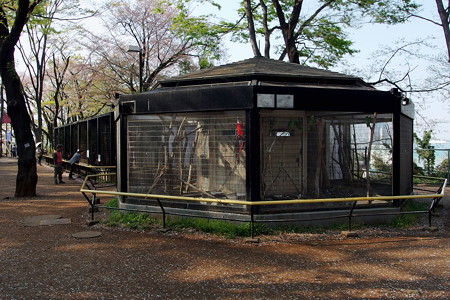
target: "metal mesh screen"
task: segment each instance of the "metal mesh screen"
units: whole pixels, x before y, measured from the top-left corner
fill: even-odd
[[[75,123],[77,124],[70,125],[71,131],[71,144],[70,148],[68,152],[66,152],[66,158],[68,158],[68,155],[75,153],[77,151],[79,143],[79,123]]]
[[[63,157],[65,157],[70,153],[71,149],[71,140],[72,142],[71,135],[71,127],[72,126],[68,125],[64,127],[63,126],[64,134],[64,143],[62,143],[63,145]]]
[[[97,160],[98,146],[97,136],[98,134],[98,129],[97,127],[98,119],[92,119],[87,121],[88,123],[88,135],[89,145],[87,149],[86,154],[88,159],[88,163],[92,165],[95,165]]]
[[[261,162],[262,168],[262,190],[263,198],[271,197],[275,198],[279,197],[286,198],[282,195],[290,195],[295,198],[299,197],[303,193],[304,185],[303,160],[304,156],[303,151],[303,136],[304,118],[269,115],[262,117],[262,141],[262,158]]]
[[[330,197],[351,197],[371,195],[392,195],[392,151],[393,139],[392,130],[393,126],[391,114],[378,114],[310,112],[304,114],[297,112],[295,114],[276,111],[269,113],[265,113],[261,119],[261,132],[262,195],[263,199],[284,199]]]
[[[110,120],[111,122],[109,115],[98,119],[99,127],[98,131],[100,144],[98,150],[99,154],[97,158],[98,163],[102,165],[108,165],[112,163],[111,159],[113,155],[111,152],[112,138],[112,134]]]
[[[57,128],[54,130],[55,138],[55,145],[59,144],[63,144],[63,152],[64,158],[68,158],[69,155],[74,153],[79,149],[85,150],[85,159],[83,156],[82,161],[92,165],[105,166],[115,165],[116,162],[114,137],[115,135],[115,127],[111,127],[112,114],[108,114]]]
[[[127,124],[128,130],[127,142],[128,152],[128,192],[149,193],[175,195],[186,195],[235,199],[236,198],[245,198],[246,185],[245,168],[246,157],[245,148],[245,116],[243,112],[216,112],[212,113],[192,113],[166,114],[146,116],[129,116]]]
[[[54,144],[55,146],[59,144],[64,144],[64,128],[57,128],[56,130],[55,128],[54,140],[55,138]]]
[[[87,149],[88,144],[87,131],[87,122],[80,122],[79,125],[79,143],[77,148],[81,150],[83,150]]]

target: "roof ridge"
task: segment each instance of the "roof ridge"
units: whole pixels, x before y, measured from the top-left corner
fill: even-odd
[[[292,80],[293,78],[297,81],[306,80],[322,80],[325,85],[327,80],[341,81],[347,85],[352,81],[360,84],[365,82],[360,78],[350,75],[328,70],[276,60],[260,56],[246,59],[206,69],[199,70],[194,72],[162,80],[159,82],[161,86],[173,85],[175,83],[179,84],[191,82],[199,82],[206,83],[217,80],[234,82],[237,81],[247,80],[252,76],[256,77],[277,78],[277,81],[283,82],[287,79]]]

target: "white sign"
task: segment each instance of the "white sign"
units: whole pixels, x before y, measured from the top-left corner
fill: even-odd
[[[273,94],[257,94],[257,107],[263,107],[261,108],[267,107],[274,108],[275,106],[275,95]]]
[[[294,108],[294,96],[292,95],[283,95],[279,94],[278,96],[277,94],[277,108]]]

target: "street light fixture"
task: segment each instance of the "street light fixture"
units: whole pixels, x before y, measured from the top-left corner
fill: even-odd
[[[139,53],[139,92],[142,93],[143,91],[143,54],[142,50],[139,46],[129,45],[128,47],[128,51],[126,52],[135,52]]]

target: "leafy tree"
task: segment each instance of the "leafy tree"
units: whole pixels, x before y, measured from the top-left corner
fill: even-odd
[[[20,78],[16,72],[14,51],[24,27],[29,20],[33,11],[42,1],[40,0],[31,1],[27,0],[19,0],[17,1],[3,1],[0,10],[0,73],[6,92],[8,115],[10,116],[16,139],[18,152],[18,173],[16,179],[16,184],[15,197],[35,196],[38,177],[36,171],[35,144],[31,128],[31,120],[26,107],[24,92]]]
[[[413,164],[413,175],[421,175],[421,176],[425,175],[425,171],[422,167],[418,166],[414,161]]]
[[[107,2],[106,10],[103,16],[104,24],[108,34],[91,34],[89,47],[92,52],[92,56],[96,63],[105,66],[106,76],[113,76],[120,87],[125,86],[132,92],[138,92],[137,85],[139,81],[139,69],[142,68],[144,87],[144,91],[150,88],[156,83],[157,77],[175,74],[179,63],[186,67],[186,60],[196,57],[199,61],[212,60],[220,56],[220,26],[216,26],[209,22],[209,16],[202,16],[194,17],[189,14],[189,1],[127,0],[129,1],[111,1]],[[128,45],[138,46],[141,51],[140,53],[127,53]],[[136,62],[142,60],[142,67]]]
[[[276,53],[281,61],[286,55],[289,61],[295,63],[306,63],[315,64],[326,68],[333,65],[346,54],[352,54],[356,52],[352,47],[352,43],[345,32],[345,28],[358,26],[364,22],[394,24],[403,22],[419,7],[411,0],[387,0],[383,1],[363,0],[324,0],[315,2],[302,0],[244,0],[243,7],[239,12],[242,21],[237,24],[227,24],[228,27],[234,31],[234,38],[239,41],[246,42],[250,40],[255,56],[261,55],[258,48],[255,44],[259,34],[265,42],[264,53],[265,58],[270,56],[271,41],[281,37],[284,42],[280,45],[276,45]]]
[[[26,24],[23,42],[19,41],[19,48],[21,56],[26,68],[26,72],[28,76],[28,82],[24,82],[30,115],[33,125],[36,141],[42,141],[43,119],[42,105],[44,92],[45,92],[46,70],[48,62],[58,49],[58,44],[62,35],[67,33],[74,28],[71,21],[83,19],[92,14],[92,12],[81,7],[79,0],[46,0],[35,12],[36,17],[30,22]]]
[[[419,148],[417,151],[419,158],[419,160],[423,160],[424,162],[424,168],[427,174],[428,175],[432,175],[434,173],[435,157],[435,152],[434,148],[435,147],[430,144],[432,135],[432,130],[428,130],[430,131],[424,131],[423,133],[423,137],[419,138],[415,132],[414,134],[414,138]]]
[[[446,159],[444,159],[436,168],[436,175],[440,177],[447,177],[450,169],[449,168],[449,162],[448,158]]]
[[[111,74],[108,76],[107,69],[103,70],[103,65],[96,64],[81,56],[77,56],[72,58],[72,62],[68,69],[65,90],[65,105],[67,122],[69,121],[74,122],[80,120],[110,111],[114,95],[119,89]],[[111,86],[115,86],[115,89],[111,89]]]
[[[58,120],[62,120],[61,112],[63,111],[62,107],[65,99],[66,99],[65,88],[67,84],[66,76],[70,61],[70,54],[65,53],[64,49],[70,49],[67,45],[67,41],[64,41],[59,44],[58,51],[53,53],[46,74],[46,82],[50,87],[46,90],[46,94],[44,96],[44,101],[42,102],[43,108],[42,110],[47,129],[46,134],[49,141],[53,144],[53,129],[58,126]]]

